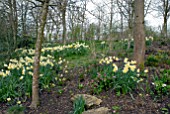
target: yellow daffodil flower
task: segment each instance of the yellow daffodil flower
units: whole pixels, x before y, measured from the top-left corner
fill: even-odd
[[[10,100],[11,102],[11,98],[7,98],[8,103]]]
[[[148,69],[146,69],[145,68],[144,73],[148,73]]]
[[[129,71],[128,67],[124,67],[123,71],[121,72],[126,73]]]
[[[128,58],[124,58],[124,63],[127,63],[128,62]]]

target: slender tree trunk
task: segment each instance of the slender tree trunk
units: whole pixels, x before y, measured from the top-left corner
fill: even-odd
[[[164,8],[163,17],[164,23],[163,21],[162,35],[164,38],[167,38],[167,23],[169,16],[170,8],[169,4],[169,0],[162,0],[163,4],[163,10]]]
[[[14,14],[13,12],[14,16],[14,23],[13,21],[14,25],[14,40],[15,38],[14,48],[18,47],[17,46],[17,40],[18,26],[18,19],[17,6],[16,0],[13,0],[13,6]]]
[[[17,35],[18,21],[17,13],[16,0],[8,0],[8,2],[10,10],[9,16],[10,18],[10,22],[12,30],[13,37],[14,49],[16,48],[17,44]]]
[[[165,38],[167,38],[167,14],[165,13],[164,17],[164,21],[162,31],[162,36]]]
[[[124,32],[123,27],[123,14],[124,13],[120,12],[121,20],[121,39],[124,39],[124,33],[123,30]]]
[[[145,39],[144,24],[144,0],[135,0],[135,15],[134,30],[134,35],[133,33],[134,41],[134,58],[137,62],[137,64],[140,68],[144,68],[144,64],[145,48]]]
[[[66,29],[67,31],[66,26],[66,10],[67,4],[67,0],[65,0],[63,1],[62,12],[62,21],[63,29],[62,38],[64,45],[66,42]]]
[[[37,107],[39,104],[39,88],[38,84],[39,85],[38,81],[39,75],[40,59],[42,45],[42,41],[44,36],[44,29],[46,21],[48,10],[48,5],[50,0],[44,0],[43,5],[42,3],[43,8],[42,6],[42,11],[41,18],[40,27],[38,31],[38,35],[36,43],[34,60],[33,75],[32,90],[32,101],[30,107],[33,108],[37,108]]]
[[[110,14],[111,12],[110,16],[110,20],[109,31],[109,52],[112,51],[112,43],[111,39],[112,41],[112,36],[113,32],[112,31],[113,17],[113,0],[111,0],[111,9]]]

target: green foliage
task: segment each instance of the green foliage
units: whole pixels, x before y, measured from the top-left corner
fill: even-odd
[[[148,66],[158,66],[159,61],[159,57],[158,59],[155,55],[149,55],[146,60],[145,64]]]
[[[73,104],[73,112],[70,114],[82,114],[83,111],[85,111],[85,101],[81,95],[80,97],[76,98]]]
[[[144,80],[140,77],[141,72],[140,74],[139,69],[136,69],[136,67],[133,62],[127,61],[127,63],[123,63],[122,61],[118,60],[118,58],[112,59],[112,57],[105,57],[107,58],[101,60],[100,63],[101,64],[96,70],[96,72],[93,68],[92,80],[90,84],[92,87],[93,92],[98,94],[104,90],[113,89],[116,93],[120,93],[125,94],[129,92],[130,92],[136,88],[138,83]],[[120,67],[117,66],[116,63],[120,65]]]
[[[153,79],[152,86],[154,95],[158,96],[156,97],[161,97],[163,95],[169,95],[170,89],[170,80],[169,76],[170,74],[170,70],[164,70],[159,77],[157,76],[156,75]]]
[[[170,53],[168,51],[158,50],[157,53],[153,54],[150,54],[147,58],[145,64],[148,66],[157,66],[161,64],[165,64],[170,65],[170,57],[169,59]]]
[[[18,46],[16,47],[21,48],[25,48],[23,47],[28,48],[35,48],[36,38],[29,36],[25,36],[21,38],[20,39],[18,42]]]
[[[25,112],[23,112],[25,109],[26,108],[20,105],[16,105],[14,106],[13,106],[7,109],[8,114],[23,114]]]
[[[161,110],[162,114],[169,114],[170,113],[168,108],[161,108]]]
[[[114,111],[114,113],[119,114],[117,112],[122,108],[118,106],[112,106],[112,108]]]

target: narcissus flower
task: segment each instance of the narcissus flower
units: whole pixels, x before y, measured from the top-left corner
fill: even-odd
[[[11,98],[7,98],[8,103],[10,100],[11,102]]]
[[[116,64],[113,64],[113,68],[114,66],[113,72],[117,72],[118,70],[118,68]]]
[[[162,84],[162,87],[166,87],[166,84]]]
[[[145,68],[144,73],[148,73],[148,69],[146,69]]]
[[[21,80],[25,77],[22,76],[18,79]]]
[[[129,71],[128,67],[124,67],[124,69],[122,71],[123,73],[127,73]]]
[[[119,61],[119,58],[117,57],[114,59],[117,61]]]
[[[132,69],[130,70],[134,72],[136,68],[136,66],[134,65],[130,65],[129,68]]]
[[[124,63],[127,63],[128,62],[128,58],[125,58],[124,61]]]
[[[21,104],[21,101],[17,101],[17,104]]]
[[[132,64],[136,64],[137,62],[132,60],[131,63]]]

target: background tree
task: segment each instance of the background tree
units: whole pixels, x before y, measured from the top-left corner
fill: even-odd
[[[156,2],[156,6],[158,7],[156,7],[159,14],[159,15],[163,17],[163,22],[162,29],[161,34],[162,32],[162,37],[167,38],[167,23],[170,16],[170,1],[168,0],[160,0]]]
[[[137,65],[142,68],[144,67],[144,63],[145,49],[145,37],[144,22],[144,0],[135,0],[134,6],[135,8],[135,14],[134,29],[133,38],[134,36],[134,58],[137,62]]]

